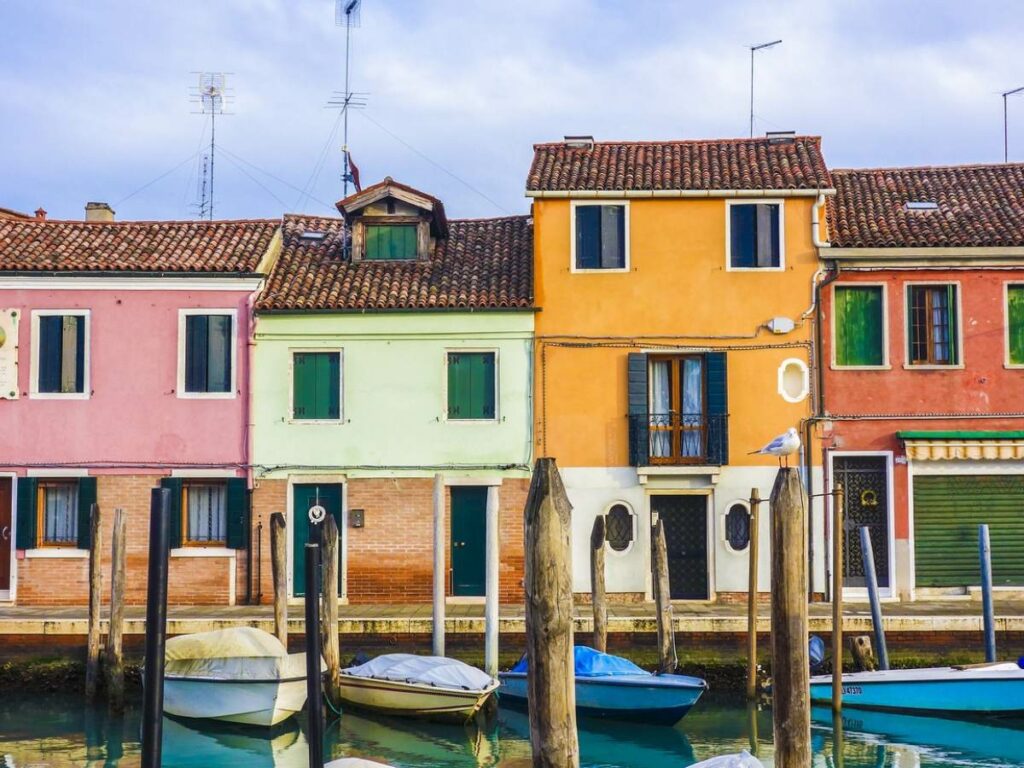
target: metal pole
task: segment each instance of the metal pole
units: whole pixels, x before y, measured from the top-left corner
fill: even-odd
[[[446,591],[445,550],[445,496],[443,476],[439,473],[435,475],[433,500],[434,530],[433,598],[432,639],[432,653],[436,656],[444,656],[445,650],[445,595]]]
[[[1004,104],[1004,163],[1008,162],[1008,113],[1007,100],[1008,94],[1004,93],[1002,96]]]
[[[750,137],[753,138],[754,110],[754,54],[757,47],[751,47],[750,78]]]
[[[305,605],[305,633],[308,721],[309,763],[310,768],[323,768],[323,713],[321,683],[321,656],[319,604],[320,563],[321,557],[320,544],[310,541],[305,544],[305,576],[306,582]]]
[[[833,528],[832,569],[832,655],[833,659],[832,698],[832,708],[834,713],[840,713],[842,708],[843,640],[843,559],[844,493],[842,483],[835,483],[833,495],[833,513],[832,524]]]
[[[752,488],[749,502],[750,506],[748,568],[748,647],[747,689],[746,693],[748,700],[755,700],[758,695],[757,662],[757,636],[758,590],[759,536],[759,512],[760,496],[758,488]]]
[[[860,529],[860,537],[862,552],[863,566],[871,609],[877,656],[879,660],[879,665],[882,670],[888,670],[889,666],[878,591],[878,587],[869,528],[863,525]]]
[[[142,725],[142,768],[158,768],[161,764],[162,730],[166,625],[170,506],[171,498],[169,489],[155,488],[151,492],[146,624],[146,637],[144,679],[144,695]]]
[[[499,625],[499,576],[500,550],[499,543],[500,531],[498,486],[489,486],[487,490],[486,511],[486,579],[485,628],[485,671],[494,678],[498,674]]]
[[[996,642],[994,622],[993,589],[989,527],[982,523],[979,527],[979,549],[982,583],[983,614],[985,652],[986,662],[996,662]]]

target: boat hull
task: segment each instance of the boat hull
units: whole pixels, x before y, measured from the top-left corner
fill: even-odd
[[[705,687],[682,683],[680,676],[626,675],[589,678],[577,677],[575,682],[577,715],[668,725],[675,724],[685,716],[704,692]],[[527,674],[509,672],[499,674],[501,685],[499,695],[502,702],[522,707],[527,706]]]
[[[340,696],[343,704],[363,709],[391,715],[444,720],[467,720],[476,714],[493,694],[497,687],[497,683],[481,691],[449,689],[441,687],[371,678],[358,677],[341,673],[340,678]]]
[[[284,721],[302,709],[307,697],[305,678],[264,681],[249,681],[185,678],[166,676],[164,683],[164,712],[178,717],[208,719],[234,723],[269,727]]]

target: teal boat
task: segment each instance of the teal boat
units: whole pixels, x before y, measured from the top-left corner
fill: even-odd
[[[969,715],[977,714],[1024,715],[1024,670],[1017,663],[994,663],[989,664],[949,667],[864,672],[844,674],[842,680],[842,703],[844,707],[928,713]],[[811,677],[811,701],[817,703],[832,703],[832,675],[820,675]]]

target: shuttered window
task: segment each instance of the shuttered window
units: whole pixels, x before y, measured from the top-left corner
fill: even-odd
[[[89,516],[91,507],[96,501],[96,478],[85,477],[77,479],[57,478],[21,478],[18,482],[16,511],[17,517],[17,535],[16,548],[21,549],[30,549],[38,547],[58,547],[89,548],[90,536]]]
[[[496,355],[492,352],[449,352],[447,358],[447,416],[449,420],[487,420],[496,418]]]
[[[341,358],[340,352],[294,352],[293,357],[293,418],[299,420],[340,420],[340,392]]]
[[[1007,285],[1007,292],[1008,356],[1008,362],[1012,365],[1024,365],[1024,285]]]
[[[916,365],[957,365],[959,361],[959,348],[957,314],[957,287],[953,285],[913,285],[908,287],[908,317],[909,363]]]
[[[417,258],[417,224],[368,224],[365,228],[365,259],[373,261],[402,260],[412,260]]]
[[[39,315],[38,320],[38,368],[37,392],[52,394],[85,393],[86,316],[79,314]]]
[[[187,546],[224,546],[235,549],[247,548],[249,535],[251,498],[245,478],[229,478],[221,480],[190,480],[172,477],[161,479],[161,487],[169,489],[171,493],[171,505],[170,544],[172,548]]]
[[[881,286],[847,286],[835,286],[834,299],[834,313],[835,365],[840,366],[881,366],[885,364],[883,290]]]
[[[729,255],[730,267],[734,269],[777,268],[781,267],[781,206],[777,203],[738,203],[729,205]]]
[[[190,314],[185,316],[184,373],[184,387],[186,393],[230,393],[232,387],[233,316],[225,314]]]
[[[575,266],[576,270],[593,269],[624,269],[626,265],[625,205],[580,205],[575,207]]]

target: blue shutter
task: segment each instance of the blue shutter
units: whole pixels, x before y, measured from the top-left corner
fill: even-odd
[[[576,269],[596,269],[601,267],[601,215],[602,207],[595,205],[583,205],[575,207],[576,234]]]
[[[227,491],[226,512],[227,520],[226,547],[234,549],[246,549],[248,545],[249,517],[250,505],[250,493],[247,487],[247,481],[243,478],[232,478],[227,480]]]
[[[78,485],[77,536],[77,545],[79,549],[88,549],[91,545],[91,533],[90,514],[92,505],[97,502],[97,479],[93,477],[84,477],[79,479]]]
[[[76,353],[75,362],[76,366],[75,377],[75,391],[81,393],[85,392],[84,386],[85,378],[85,334],[86,318],[80,315],[74,317],[76,328]]]
[[[185,355],[186,359],[185,384],[185,392],[206,392],[208,380],[207,364],[208,360],[208,317],[203,315],[188,315],[186,319],[186,346]]]
[[[727,414],[728,416],[728,393],[727,358],[725,352],[710,352],[705,355],[708,424],[707,437],[707,452],[709,464],[718,465],[727,464],[729,456]]]
[[[34,549],[37,545],[37,507],[36,503],[37,489],[37,480],[33,478],[22,477],[17,479],[17,494],[16,511],[17,519],[16,548],[20,550]]]
[[[183,482],[181,478],[161,478],[161,487],[170,489],[171,493],[170,506],[170,521],[169,544],[170,548],[178,548],[182,546],[182,490]]]
[[[61,383],[63,334],[62,329],[63,317],[56,315],[39,316],[38,375],[38,392],[53,393],[61,392]]]
[[[643,353],[629,353],[627,363],[627,384],[629,433],[629,461],[632,466],[639,466],[649,462],[648,413],[648,364],[647,355]]]

